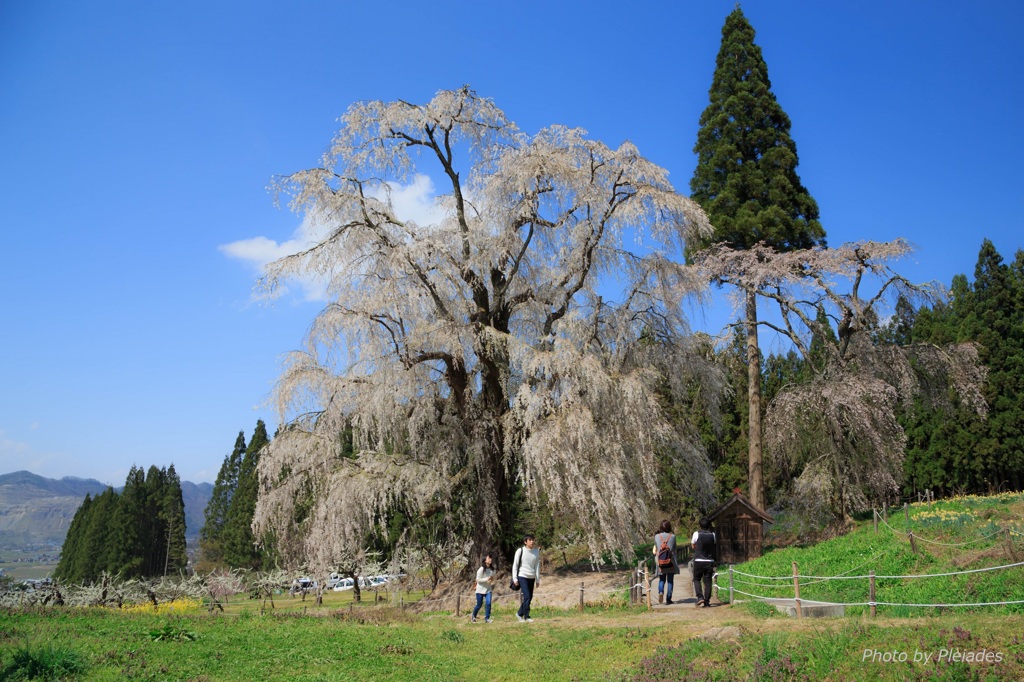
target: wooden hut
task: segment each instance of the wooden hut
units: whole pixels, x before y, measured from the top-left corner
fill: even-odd
[[[707,515],[718,537],[718,562],[732,564],[744,562],[762,556],[762,537],[763,523],[773,523],[773,518],[750,502],[746,497],[736,490],[732,498]]]

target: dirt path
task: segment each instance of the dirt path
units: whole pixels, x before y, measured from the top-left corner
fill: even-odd
[[[608,571],[604,572],[561,572],[544,576],[536,590],[533,602],[534,607],[547,606],[566,610],[565,619],[571,621],[573,610],[579,605],[581,584],[586,605],[598,605],[604,602],[618,602],[621,596],[628,588],[630,581],[630,571]],[[686,569],[674,581],[674,604],[657,604],[657,581],[651,582],[652,610],[642,613],[643,618],[665,618],[715,622],[725,618],[730,609],[713,596],[710,608],[697,608],[689,573]],[[474,582],[440,586],[422,602],[435,605],[451,603],[442,608],[453,608],[456,595],[460,595],[463,612],[471,609],[474,602]],[[517,603],[521,593],[510,591],[507,574],[494,591],[493,604],[503,606]],[[621,617],[617,617],[617,622],[621,623]]]

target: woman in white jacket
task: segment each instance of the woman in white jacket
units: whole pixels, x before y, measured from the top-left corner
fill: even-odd
[[[477,622],[477,615],[484,602],[486,602],[485,617],[485,623],[491,623],[491,611],[493,584],[494,568],[493,558],[489,553],[484,559],[476,574],[476,605],[472,612],[471,622]]]

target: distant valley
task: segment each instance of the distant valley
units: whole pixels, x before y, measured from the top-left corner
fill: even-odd
[[[107,486],[97,480],[66,477],[59,479],[46,478],[26,471],[0,475],[0,550],[21,550],[53,546],[59,551],[71,520],[87,494],[94,496],[104,491]],[[185,511],[187,540],[195,541],[203,524],[205,508],[211,497],[213,486],[209,483],[197,484],[182,480],[181,485]]]

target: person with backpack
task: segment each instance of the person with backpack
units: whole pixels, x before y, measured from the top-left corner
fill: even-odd
[[[517,550],[513,561],[512,574],[512,583],[513,587],[518,585],[522,590],[521,604],[517,612],[517,617],[520,622],[534,622],[530,615],[530,609],[535,588],[540,585],[540,557],[539,550],[535,545],[535,539],[533,535],[527,534],[524,538],[524,545]]]
[[[656,569],[655,576],[659,578],[658,589],[658,604],[662,603],[664,598],[666,605],[672,605],[674,578],[680,571],[676,556],[676,536],[672,532],[672,526],[666,518],[660,523],[659,531],[654,537],[654,545],[653,549]]]
[[[710,607],[710,602],[716,553],[716,535],[711,529],[710,520],[703,516],[699,522],[699,530],[694,532],[691,539],[691,544],[694,550],[694,555],[692,575],[697,608]],[[701,584],[703,580],[703,592]]]

